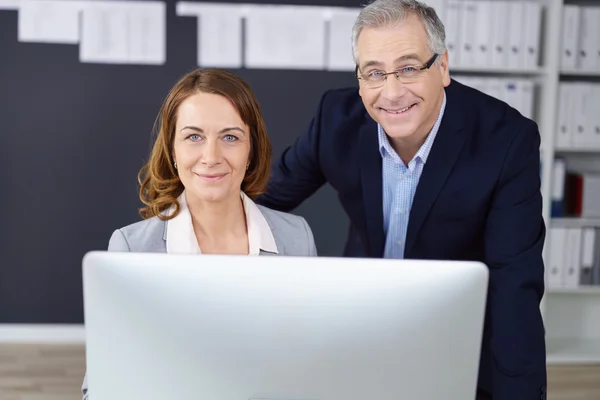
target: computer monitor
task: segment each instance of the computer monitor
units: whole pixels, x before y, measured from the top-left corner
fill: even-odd
[[[259,400],[463,400],[475,398],[488,278],[488,270],[483,264],[472,262],[423,261],[317,257],[185,255],[102,252],[91,252],[83,258],[83,273],[88,385],[91,400]]]

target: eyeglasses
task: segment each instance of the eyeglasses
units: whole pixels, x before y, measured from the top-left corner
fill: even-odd
[[[372,88],[378,88],[384,85],[388,75],[392,74],[396,76],[396,79],[403,83],[409,83],[414,82],[422,75],[423,71],[428,70],[433,65],[439,54],[435,54],[423,65],[411,65],[405,66],[397,70],[390,72],[375,70],[364,76],[360,71],[357,65],[355,71],[358,79],[362,80],[367,87]]]

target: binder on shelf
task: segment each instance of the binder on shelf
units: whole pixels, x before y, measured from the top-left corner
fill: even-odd
[[[580,285],[589,285],[593,284],[592,270],[594,265],[594,250],[596,239],[595,237],[596,233],[596,229],[592,227],[584,227],[582,231],[581,260]]]
[[[555,139],[555,143],[558,148],[567,148],[571,147],[572,125],[571,121],[572,119],[572,113],[571,113],[573,104],[572,87],[570,84],[564,83],[560,83],[558,91],[558,104],[557,127]]]
[[[596,228],[595,236],[594,253],[594,261],[592,269],[592,285],[600,285],[600,228]]]
[[[484,0],[482,1],[478,1],[475,5],[475,14],[476,16],[473,22],[475,34],[473,39],[474,43],[473,52],[473,66],[478,67],[489,67],[491,63],[492,30],[491,30],[493,18],[491,1]]]
[[[551,205],[551,217],[554,218],[562,217],[564,208],[565,185],[566,171],[566,160],[562,158],[555,158],[553,166],[552,186]]]
[[[524,2],[515,1],[509,3],[509,13],[510,29],[507,25],[508,33],[508,49],[507,58],[508,62],[507,64],[509,69],[518,69],[524,67],[523,48],[523,33],[526,22],[524,20],[524,11],[525,7]]]
[[[492,67],[500,69],[507,67],[508,33],[507,24],[509,16],[509,2],[500,0],[499,1],[490,1],[490,12],[493,17],[491,20],[491,63]]]
[[[577,49],[579,14],[580,9],[579,6],[568,4],[563,7],[562,24],[562,36],[560,65],[562,70],[575,70],[577,67]]]
[[[533,1],[525,1],[524,6],[525,11],[524,14],[525,18],[524,33],[524,49],[523,53],[524,59],[524,68],[536,68],[539,64],[539,55],[540,37],[541,19],[542,7],[541,3]]]
[[[595,12],[596,10],[600,10],[598,7],[582,7],[581,10],[579,22],[578,45],[579,69],[586,71],[593,71],[597,69],[596,63],[595,50],[597,46],[597,41],[600,40],[600,15]]]
[[[555,289],[564,287],[564,278],[565,274],[564,271],[566,267],[566,256],[565,245],[567,237],[567,228],[563,227],[551,227],[549,230],[549,260],[547,268],[547,285],[549,289]]]
[[[567,228],[567,233],[566,248],[567,258],[564,281],[564,286],[567,288],[575,288],[579,287],[581,266],[581,235],[582,233],[581,228]]]
[[[463,0],[449,0],[446,7],[445,20],[444,22],[446,30],[446,44],[448,52],[449,61],[449,65],[454,66],[461,66],[461,50],[462,42],[460,37],[461,27],[460,19],[462,15],[462,9],[464,5]]]
[[[471,67],[475,65],[475,54],[474,47],[475,49],[476,26],[475,21],[477,20],[478,12],[478,2],[474,0],[463,0],[460,19],[461,20],[459,37],[461,46],[460,49],[460,66]]]

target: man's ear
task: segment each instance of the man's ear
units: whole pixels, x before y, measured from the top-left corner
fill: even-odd
[[[439,71],[441,75],[441,79],[444,86],[445,87],[449,86],[451,81],[449,73],[449,61],[448,50],[446,49],[443,54],[442,53],[439,57],[439,63],[440,63],[439,67]]]

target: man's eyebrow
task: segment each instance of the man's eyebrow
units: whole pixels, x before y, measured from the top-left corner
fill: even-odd
[[[361,69],[365,69],[369,67],[374,66],[378,67],[382,65],[382,63],[378,61],[367,61],[361,68]]]
[[[416,53],[412,53],[410,54],[404,55],[395,59],[394,63],[398,63],[404,61],[411,60],[420,61],[419,55],[415,54]]]
[[[419,55],[415,53],[410,53],[412,54],[407,54],[399,57],[394,60],[394,64],[397,64],[401,62],[409,60],[413,60],[419,62],[420,62],[420,60]],[[372,60],[365,62],[361,68],[361,69],[365,69],[369,67],[381,67],[383,62]]]

